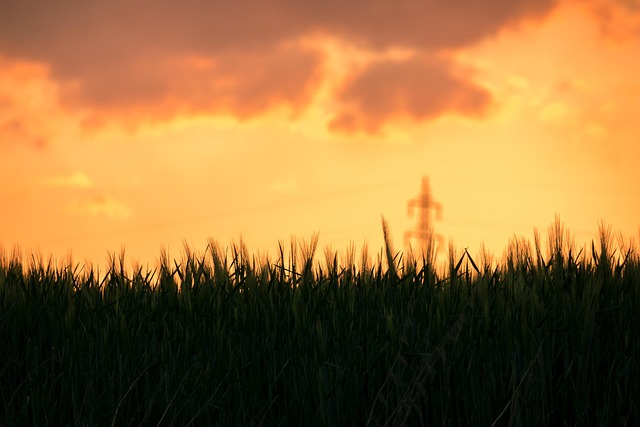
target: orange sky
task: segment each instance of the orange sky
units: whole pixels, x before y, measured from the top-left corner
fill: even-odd
[[[180,257],[183,240],[200,251],[212,237],[224,245],[242,236],[252,251],[271,251],[292,235],[307,239],[319,231],[321,248],[345,249],[352,241],[359,248],[366,240],[375,252],[382,246],[381,214],[389,221],[397,250],[403,247],[403,236],[416,222],[407,217],[407,200],[417,196],[422,175],[429,175],[434,198],[444,207],[435,231],[474,254],[482,242],[499,256],[513,235],[532,238],[534,226],[545,233],[557,213],[579,242],[594,238],[601,219],[628,238],[639,238],[640,219],[640,4],[623,0],[504,0],[488,2],[354,1],[190,1],[171,3],[114,1],[67,5],[44,1],[0,3],[0,243],[8,251],[17,243],[26,252],[36,251],[62,259],[69,250],[76,261],[99,263],[125,245],[128,258],[153,265],[161,247],[168,247],[170,256]]]

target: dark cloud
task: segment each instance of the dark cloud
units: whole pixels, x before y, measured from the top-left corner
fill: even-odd
[[[156,118],[180,113],[206,111],[231,113],[240,118],[252,117],[275,106],[287,106],[296,111],[304,108],[313,94],[313,85],[320,77],[320,59],[317,53],[290,48],[282,48],[249,54],[229,52],[213,57],[184,57],[165,58],[161,60],[139,59],[129,64],[115,64],[85,73],[85,78],[70,86],[66,102],[74,106],[88,106],[98,111],[105,110],[115,113],[122,111]]]
[[[292,8],[302,16],[302,21],[352,40],[376,47],[402,46],[420,49],[436,49],[460,47],[496,33],[499,29],[524,19],[541,16],[550,11],[557,2],[556,0],[497,0],[485,1],[463,0],[406,0],[402,1],[384,0],[354,0],[350,1],[334,0],[296,2],[292,0]]]
[[[346,84],[338,95],[343,107],[330,123],[330,128],[335,131],[352,132],[361,129],[371,132],[378,132],[384,123],[394,118],[406,118],[416,121],[433,118],[446,113],[455,113],[467,115],[480,115],[486,112],[491,103],[491,97],[487,90],[469,83],[461,71],[445,60],[425,57],[421,57],[399,62],[382,62],[373,64]]]
[[[319,0],[225,1],[184,0],[179,2],[125,1],[54,2],[42,0],[25,2],[0,2],[0,55],[44,62],[50,65],[51,76],[63,84],[63,103],[128,114],[134,109],[147,115],[176,114],[181,111],[230,112],[239,117],[256,115],[276,105],[285,105],[294,111],[301,111],[309,101],[322,64],[320,56],[296,46],[295,40],[308,35],[326,34],[369,49],[404,47],[423,52],[432,52],[464,46],[496,33],[502,28],[528,18],[541,16],[553,8],[557,0],[495,0],[488,2],[465,0],[349,0]],[[481,89],[475,89],[461,77],[446,77],[449,69],[436,70],[440,65],[410,62],[405,64],[375,64],[355,80],[341,96],[352,108],[363,107],[351,114],[364,124],[398,115],[384,106],[364,106],[358,99],[376,99],[384,94],[398,95],[409,90],[393,79],[384,82],[381,77],[389,74],[387,69],[399,68],[412,77],[426,71],[433,79],[445,81],[450,92],[429,90],[416,82],[422,93],[436,97],[454,93],[458,98],[455,102],[420,100],[414,95],[405,95],[407,101],[391,103],[403,109],[402,113],[417,118],[437,116],[437,106],[462,112],[477,110]],[[378,96],[365,88],[371,79],[382,85]],[[408,69],[412,64],[420,68],[413,71]],[[366,114],[376,114],[368,120]]]

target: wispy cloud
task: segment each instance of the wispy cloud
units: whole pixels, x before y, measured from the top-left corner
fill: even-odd
[[[69,175],[63,175],[47,178],[43,181],[48,185],[54,187],[79,188],[89,188],[93,186],[94,182],[83,172],[78,171],[74,173]]]
[[[293,193],[297,191],[299,187],[298,180],[291,178],[285,181],[278,181],[272,184],[270,188],[272,192],[277,193],[285,194],[289,194]]]
[[[114,219],[124,219],[130,217],[132,213],[131,209],[121,201],[109,196],[102,196],[87,200],[77,200],[71,203],[68,207],[69,212],[79,215],[104,216]]]

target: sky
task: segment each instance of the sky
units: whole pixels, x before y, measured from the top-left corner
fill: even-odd
[[[381,215],[388,221],[396,251],[405,248],[404,234],[416,227],[416,216],[408,216],[408,202],[419,195],[422,177],[428,176],[433,199],[442,206],[441,218],[432,224],[444,241],[475,254],[483,247],[498,257],[515,237],[533,238],[534,228],[544,235],[558,216],[578,244],[595,239],[602,222],[627,239],[640,237],[640,3],[636,0],[504,0],[476,1],[290,0],[228,2],[223,0],[70,2],[0,0],[0,244],[7,253],[18,245],[24,252],[98,265],[124,248],[127,258],[153,267],[163,247],[173,259],[181,256],[184,243],[196,251],[204,250],[210,238],[225,246],[242,238],[251,252],[275,254],[279,241],[289,245],[291,236],[308,241],[318,232],[320,248],[342,251],[353,245],[377,253],[383,244]]]

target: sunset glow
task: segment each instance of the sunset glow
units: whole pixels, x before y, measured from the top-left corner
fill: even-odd
[[[580,243],[596,238],[601,220],[629,239],[640,237],[640,4],[621,0],[528,0],[483,2],[287,1],[207,2],[195,0],[177,3],[112,1],[65,4],[53,2],[0,2],[0,246],[9,251],[17,244],[25,251],[99,264],[125,246],[127,257],[153,266],[162,246],[178,258],[184,242],[201,251],[210,237],[225,245],[242,237],[252,251],[271,252],[290,237],[309,238],[318,231],[321,248],[361,247],[366,241],[374,254],[382,245],[381,214],[388,220],[397,250],[403,248],[403,234],[417,223],[407,216],[407,202],[419,194],[422,176],[429,176],[432,195],[444,208],[434,230],[474,255],[483,244],[498,257],[514,235],[532,238],[535,227],[544,235],[557,214]]]

